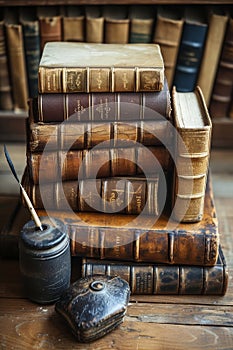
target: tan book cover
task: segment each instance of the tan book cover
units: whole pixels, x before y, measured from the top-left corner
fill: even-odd
[[[24,111],[28,109],[28,105],[27,103],[29,95],[26,64],[26,59],[25,55],[24,46],[23,29],[22,24],[18,23],[18,19],[15,12],[11,11],[6,11],[5,17],[6,33],[8,53],[10,72],[11,83],[12,87],[13,99],[14,111],[19,112]]]
[[[103,8],[103,16],[105,21],[104,34],[104,42],[110,44],[115,44],[113,43],[121,44],[125,44],[129,42],[129,35],[130,21],[128,17],[128,15],[127,6],[113,5],[104,5]]]
[[[86,5],[85,8],[85,28],[86,42],[93,43],[103,43],[104,41],[104,18],[102,14],[102,7],[99,5]]]
[[[123,92],[132,91],[136,92],[151,91],[161,91],[164,85],[164,64],[159,45],[153,44],[108,44],[61,42],[49,42],[45,45],[39,66],[39,93],[78,92]]]
[[[197,86],[194,92],[177,92],[175,87],[173,87],[172,96],[172,103],[174,114],[174,123],[178,133],[177,138],[174,181],[174,215],[177,220],[186,222],[200,221],[203,216],[205,191],[208,172],[212,131],[212,124],[204,98],[201,89]]]
[[[81,6],[73,6],[69,5],[65,7],[65,13],[63,17],[63,40],[66,41],[74,41],[81,42],[85,41],[85,18],[83,10]]]
[[[175,70],[177,57],[184,23],[183,14],[182,8],[170,6],[165,6],[159,5],[157,11],[157,18],[152,39],[154,43],[159,44],[160,46],[164,61],[165,73],[168,83],[170,90],[172,87],[173,79]]]
[[[198,75],[197,85],[199,85],[202,90],[207,106],[209,105],[212,91],[216,74],[218,67],[221,52],[226,29],[228,21],[228,16],[222,12],[219,8],[209,8],[209,19],[207,37],[205,42],[205,46],[201,64],[200,69]]]
[[[129,8],[130,29],[129,36],[129,42],[132,43],[150,43],[152,40],[152,34],[153,28],[156,18],[156,6],[150,5],[130,5]]]

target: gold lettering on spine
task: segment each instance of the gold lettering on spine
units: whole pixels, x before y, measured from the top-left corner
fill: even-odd
[[[130,68],[124,69],[126,68],[115,68],[114,81],[114,91],[119,92],[131,91],[135,91],[135,73],[134,68]]]
[[[110,83],[109,74],[110,76],[109,68],[103,68],[99,69],[95,68],[90,68],[89,71],[89,91],[92,92],[109,92],[110,90]]]
[[[114,254],[115,257],[118,258],[121,256],[121,250],[120,252],[121,242],[121,237],[117,235],[115,238]]]
[[[64,69],[63,72],[63,91],[66,92],[86,92],[86,70],[84,69],[79,69],[73,68],[71,69]]]
[[[109,106],[108,98],[102,99],[101,97],[99,102],[99,104],[96,108],[96,110],[99,114],[100,115],[98,119],[103,120],[108,120],[109,118],[109,113],[111,110],[111,108]]]
[[[81,101],[82,100],[78,99],[76,101],[76,108],[75,106],[74,111],[76,114],[77,120],[80,121],[81,119],[82,114],[85,113],[86,109],[85,108],[81,103]]]
[[[46,69],[46,68],[42,70],[44,78],[44,89],[41,91],[46,93],[46,92],[50,93],[55,92],[62,92],[61,77],[61,69]]]
[[[137,91],[142,91],[140,92],[147,91],[156,91],[160,90],[161,86],[160,85],[160,73],[152,69],[138,69],[137,72]]]

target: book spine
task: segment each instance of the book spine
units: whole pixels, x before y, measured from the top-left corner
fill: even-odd
[[[111,147],[131,147],[133,142],[141,143],[146,146],[161,146],[162,144],[171,145],[172,141],[172,129],[169,120],[151,121],[113,122],[97,122],[63,123],[62,125],[58,123],[31,123],[27,120],[27,132],[28,136],[27,141],[27,147],[30,152],[42,152],[45,148],[49,148],[49,150],[75,150],[90,149],[102,143],[107,144]]]
[[[203,265],[208,266],[213,266],[217,259],[216,255],[218,244],[218,235],[209,224],[209,232],[202,230],[198,230],[194,233],[188,233],[181,230],[163,232],[155,229],[147,230],[140,228],[136,229],[124,227],[108,227],[106,224],[99,227],[90,224],[85,227],[82,223],[78,224],[67,223],[67,227],[71,240],[71,256],[95,258],[103,260],[121,260],[150,263],[154,262],[170,264],[181,264],[185,265],[190,264],[199,266]]]
[[[158,216],[159,211],[158,204],[158,186],[159,180],[158,176],[149,179],[141,178],[122,177],[118,178],[96,179],[87,179],[78,181],[70,181],[37,185],[30,182],[28,176],[23,175],[22,185],[29,196],[35,209],[44,209],[44,204],[40,194],[46,194],[46,208],[54,210],[65,210],[67,202],[71,209],[78,212],[95,212],[112,213],[135,214],[139,214],[143,211],[144,215],[151,215]]]
[[[6,36],[5,25],[4,21],[0,21],[0,109],[3,110],[12,110],[13,108],[12,91],[10,79],[10,74],[8,66],[8,58],[6,44]]]
[[[46,122],[61,122],[70,118],[71,118],[75,121],[81,121],[85,122],[90,121],[105,121],[124,120],[122,121],[133,120],[159,119],[163,118],[170,119],[171,113],[171,107],[170,94],[166,81],[163,90],[158,92],[139,93],[93,93],[87,94],[83,93],[63,94],[38,94],[38,119],[35,121]]]
[[[161,91],[163,87],[164,75],[164,70],[156,67],[150,67],[146,68],[138,67],[126,68],[122,67],[108,67],[96,68],[92,67],[80,68],[76,67],[70,68],[53,68],[42,66],[40,66],[38,70],[39,89],[39,93],[54,93],[95,92],[148,92]]]
[[[24,44],[27,71],[29,91],[29,97],[33,97],[37,96],[38,92],[38,69],[40,58],[40,48],[39,25],[39,20],[33,21],[22,21],[23,30]]]
[[[183,26],[183,30],[180,45],[177,59],[173,85],[177,87],[177,91],[183,92],[194,91],[195,87],[201,62],[208,25],[206,24],[192,23],[185,21]]]
[[[123,262],[103,261],[85,258],[82,261],[82,277],[86,277],[91,275],[98,274],[117,275],[124,279],[130,284],[131,294],[136,295],[149,295],[153,294],[164,295],[176,294],[181,295],[224,295],[226,291],[227,279],[227,273],[224,265],[217,265],[212,267],[172,265],[146,264],[132,264]]]
[[[98,5],[94,5],[88,6],[90,5],[85,5],[85,32],[86,42],[93,43],[103,43],[104,41],[104,18],[102,14],[101,7]]]
[[[63,18],[63,23],[62,21],[63,27],[63,40],[66,41],[72,41],[83,42],[85,41],[85,37],[84,26],[85,17],[82,15],[71,17],[67,16],[66,14]]]
[[[180,18],[174,19],[158,15],[154,32],[153,37],[153,42],[160,45],[161,51],[163,56],[165,69],[169,88],[171,89],[172,87],[173,80],[178,52],[179,49],[183,26],[183,19]]]
[[[151,35],[154,22],[154,20],[153,18],[149,19],[144,19],[132,18],[130,24],[130,31],[129,42],[132,43],[150,43],[151,41]]]
[[[28,106],[27,102],[28,98],[28,88],[27,79],[26,62],[24,50],[23,32],[21,24],[16,24],[6,23],[7,42],[9,59],[9,63],[11,75],[11,79],[13,96],[13,102],[15,111],[23,111],[27,110]]]
[[[102,178],[116,176],[128,176],[143,175],[144,171],[148,175],[152,175],[160,170],[169,171],[172,167],[170,154],[166,148],[162,146],[139,147],[102,148],[87,150],[61,151],[51,151],[40,153],[35,153],[27,152],[27,163],[29,170],[30,177],[34,184],[45,182],[51,182],[72,180],[94,178]]]
[[[203,113],[203,119],[209,122],[205,126],[197,128],[188,128],[180,126],[176,126],[179,136],[177,139],[176,156],[176,168],[174,178],[174,200],[175,204],[174,209],[174,216],[178,221],[185,222],[193,222],[200,221],[203,216],[204,201],[205,197],[207,179],[209,162],[212,125],[210,119],[209,115],[201,89],[197,86],[195,92],[200,104],[201,113]],[[176,99],[176,91],[174,87],[172,94],[173,94],[174,114],[176,121],[178,112],[177,107],[179,102]]]
[[[214,85],[211,97],[210,105],[209,107],[212,118],[225,117],[229,116],[229,112],[230,106],[232,100],[233,86],[233,45],[232,41],[233,31],[233,19],[230,17],[228,24],[222,50]]]
[[[40,49],[42,53],[44,46],[46,42],[55,41],[60,41],[63,39],[62,34],[62,21],[61,16],[59,16],[53,15],[55,16],[46,16],[48,17],[43,16],[39,16],[40,39]]]
[[[120,6],[116,5],[104,5],[103,10],[103,14],[105,23],[104,28],[104,42],[109,44],[112,43],[117,43],[124,44],[128,43],[129,37],[129,33],[130,21],[128,17],[128,14],[127,7]]]

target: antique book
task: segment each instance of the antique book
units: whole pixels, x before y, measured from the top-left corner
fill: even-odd
[[[165,6],[159,5],[157,11],[157,15],[156,22],[152,39],[153,42],[160,45],[161,50],[164,61],[165,70],[165,74],[167,79],[170,90],[172,87],[173,80],[176,63],[183,27],[183,11],[181,7],[175,6]]]
[[[2,12],[0,19],[0,110],[12,110],[13,108],[12,90],[10,78],[10,72],[8,64],[8,58],[6,42],[6,36],[5,23],[3,14]]]
[[[114,147],[131,147],[135,143],[139,143],[148,146],[153,146],[165,144],[171,146],[173,142],[173,127],[170,121],[166,119],[151,120],[109,121],[108,120],[101,122],[83,122],[43,123],[41,122],[37,123],[28,117],[26,125],[27,139],[27,147],[29,152],[42,152],[45,148],[51,150],[65,150],[90,149],[98,145]]]
[[[129,12],[128,16],[130,20],[129,42],[132,43],[151,43],[152,39],[152,33],[155,20],[156,16],[156,6],[150,5],[133,5],[129,6]]]
[[[128,15],[127,6],[115,5],[104,5],[103,8],[103,15],[105,23],[104,28],[104,42],[108,44],[127,44],[129,40],[129,35],[130,21],[128,17]]]
[[[193,6],[189,6],[185,8],[184,17],[184,23],[179,48],[176,65],[173,84],[177,87],[177,91],[186,92],[193,91],[195,87],[198,76],[200,66],[204,49],[206,36],[208,28],[208,25],[203,11],[200,11],[199,7]]]
[[[67,204],[73,211],[80,212],[91,212],[135,214],[145,213],[143,215],[151,215],[158,216],[159,212],[158,196],[159,176],[157,173],[152,178],[138,177],[116,177],[96,179],[86,179],[77,181],[69,181],[50,183],[45,183],[38,185],[34,185],[30,179],[26,168],[21,183],[29,196],[35,209],[44,209],[44,207],[51,210],[66,210]],[[22,197],[22,202],[27,205]],[[45,202],[43,199],[46,197]]]
[[[14,108],[15,112],[21,112],[27,110],[28,90],[27,74],[25,53],[24,50],[24,44],[23,31],[22,24],[18,23],[17,15],[14,11],[10,11],[9,7],[5,14],[5,19],[6,33],[8,53],[8,60],[10,72],[11,83],[12,87],[13,99]]]
[[[55,41],[58,42],[62,40],[63,40],[62,25],[62,16],[60,15],[59,8],[56,6],[37,6],[37,16],[39,21],[40,35],[40,49],[42,54],[44,47],[47,42],[51,42]]]
[[[232,99],[233,87],[233,54],[232,56],[233,44],[232,38],[233,34],[233,19],[232,16],[229,20],[224,41],[217,72],[211,96],[210,104],[209,107],[211,118],[227,117],[229,114],[229,110],[231,103]]]
[[[81,6],[76,5],[70,6],[72,5],[69,5],[65,7],[65,13],[63,17],[62,25],[63,31],[63,40],[66,41],[74,41],[81,42],[85,41],[85,31],[84,33],[85,25],[85,19],[83,10]]]
[[[210,154],[210,150],[212,131],[212,124],[204,98],[201,90],[198,86],[193,92],[177,92],[175,87],[173,87],[172,96],[172,100],[174,115],[174,124],[177,130],[175,167],[174,180],[174,208],[173,210],[175,218],[180,221],[185,221],[189,222],[202,220],[203,215],[205,191],[207,179]]]
[[[216,263],[219,249],[219,234],[218,225],[211,184],[207,185],[203,219],[196,223],[177,223],[170,215],[170,211],[165,212],[157,218],[152,216],[144,215],[134,215],[95,213],[76,213],[69,210],[65,211],[39,210],[37,212],[40,217],[50,216],[55,217],[63,221],[71,240],[71,250],[72,256],[86,257],[110,260],[121,260],[140,262],[151,262],[171,264],[177,264],[207,266],[211,266]]]
[[[133,176],[146,174],[149,177],[159,171],[164,172],[172,170],[172,161],[168,149],[164,146],[144,146],[141,144],[135,144],[132,142],[131,146],[125,147],[111,147],[106,143],[107,147],[97,146],[91,149],[83,150],[44,150],[44,152],[34,152],[36,153],[27,152],[27,163],[31,180],[36,184],[46,182],[51,182],[93,178],[99,178],[117,176]]]
[[[37,96],[38,92],[38,69],[40,58],[40,43],[39,24],[34,7],[24,7],[20,12],[20,22],[22,25],[23,30],[24,46],[26,62],[27,74],[28,83],[29,91],[29,97],[33,97]]]
[[[40,93],[52,93],[65,92],[69,93],[80,92],[140,92],[147,91],[149,92],[162,90],[164,82],[164,64],[159,45],[151,44],[122,44],[82,43],[60,42],[50,42],[45,45],[40,62],[38,74]]]
[[[200,67],[200,70],[198,74],[197,85],[199,85],[202,90],[207,106],[209,105],[210,100],[215,78],[218,67],[220,57],[226,29],[228,21],[228,16],[218,7],[210,7],[208,13],[208,30],[204,48],[203,56]]]
[[[37,105],[34,109],[34,120],[41,122],[61,122],[68,119],[72,121],[81,121],[85,122],[92,121],[115,121],[159,119],[163,118],[170,119],[171,110],[170,105],[170,91],[169,91],[166,79],[165,78],[163,88],[161,91],[153,92],[122,92],[114,93],[108,92],[96,93],[59,93],[54,94],[46,93],[40,93],[37,97]]]
[[[86,5],[85,8],[85,36],[86,42],[93,43],[103,43],[104,41],[104,18],[102,14],[102,7],[99,5]]]
[[[85,277],[95,275],[108,275],[112,276],[117,275],[124,279],[129,283],[132,295],[184,295],[224,295],[226,292],[228,284],[228,269],[223,252],[220,245],[218,259],[214,266],[175,265],[135,263],[122,261],[118,262],[112,260],[110,261],[104,261],[99,259],[83,258],[81,269],[82,277]]]

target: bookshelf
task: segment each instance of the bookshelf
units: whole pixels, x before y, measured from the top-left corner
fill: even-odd
[[[51,6],[56,5],[56,6],[79,5],[109,5],[107,4],[116,5],[157,5],[161,4],[166,5],[200,5],[200,9],[202,5],[233,5],[233,0],[227,0],[221,1],[213,0],[192,0],[188,1],[186,0],[114,0],[112,1],[102,0],[41,0],[0,0],[0,9],[3,7],[34,6]],[[16,113],[12,111],[0,111],[0,141],[25,141],[26,136],[24,131],[25,119],[27,116],[27,112]],[[217,118],[213,119],[213,147],[222,148],[233,148],[233,119],[225,117],[226,118]]]

